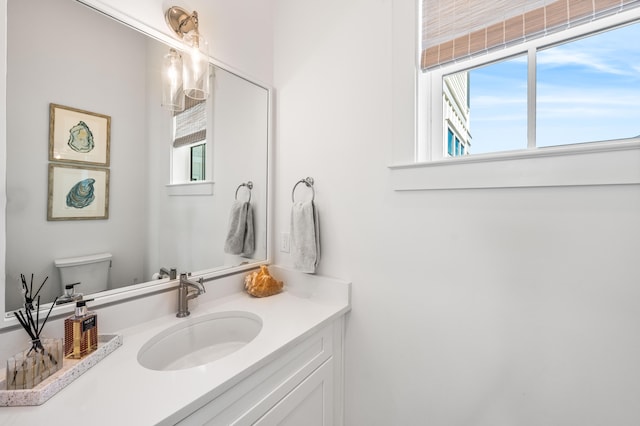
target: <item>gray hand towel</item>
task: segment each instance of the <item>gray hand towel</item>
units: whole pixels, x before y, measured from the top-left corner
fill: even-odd
[[[305,201],[303,202],[295,202],[292,207],[291,216],[290,236],[291,242],[291,253],[294,268],[306,273],[314,273],[319,263],[320,257],[319,224],[318,213],[313,201]]]
[[[234,201],[231,207],[229,218],[228,232],[224,246],[224,250],[226,253],[239,255],[243,252],[245,236],[246,236],[247,220],[248,203],[241,201]]]
[[[245,233],[243,242],[242,255],[246,257],[252,255],[255,250],[254,224],[253,216],[252,207],[250,203],[245,203],[247,204],[246,225]]]

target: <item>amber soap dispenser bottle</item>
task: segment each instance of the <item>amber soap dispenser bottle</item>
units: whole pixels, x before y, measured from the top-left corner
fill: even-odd
[[[86,302],[94,299],[88,300],[80,300],[76,302],[75,314],[65,319],[64,326],[65,337],[64,341],[65,357],[72,359],[80,359],[96,350],[98,346],[98,327],[97,316],[95,312],[89,312],[86,306]]]

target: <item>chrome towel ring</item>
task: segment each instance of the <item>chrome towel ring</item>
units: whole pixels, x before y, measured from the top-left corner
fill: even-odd
[[[314,184],[314,179],[311,177],[306,177],[306,178],[299,180],[294,186],[291,194],[292,202],[296,202],[294,196],[296,188],[300,183],[304,183],[307,187],[311,189],[312,193],[312,203],[315,199],[315,191],[313,186]]]
[[[251,191],[253,187],[253,185],[252,181],[248,181],[245,183],[243,183],[238,186],[235,192],[235,200],[237,200],[238,190],[239,192],[240,188],[245,187],[248,189],[249,197],[247,202],[250,202],[252,193]]]

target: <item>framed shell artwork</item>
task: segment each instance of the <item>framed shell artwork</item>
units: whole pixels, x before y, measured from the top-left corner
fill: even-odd
[[[65,220],[108,219],[109,195],[109,169],[57,164],[50,163],[48,178],[48,204],[47,221]]]
[[[50,108],[49,143],[49,160],[88,164],[105,167],[109,166],[110,126],[111,117],[109,116],[51,103]]]

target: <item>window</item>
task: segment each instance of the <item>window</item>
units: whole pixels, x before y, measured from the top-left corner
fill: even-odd
[[[522,149],[527,149],[527,65],[526,56],[519,56],[443,77],[447,81],[461,74],[465,76],[468,82],[469,102],[469,110],[468,117],[464,124],[470,135],[467,145],[469,154],[486,153]]]
[[[199,144],[190,148],[190,159],[191,181],[201,181],[205,180],[205,162],[206,144]]]
[[[640,39],[640,23],[638,22],[564,44],[541,50],[537,53],[536,90],[536,146],[551,146],[560,143],[575,143],[633,138],[640,134],[640,46],[636,41]]]
[[[591,43],[610,46],[632,48],[637,35],[619,35],[640,23],[640,3],[621,0],[479,0],[472,2],[452,2],[448,0],[423,0],[421,13],[403,2],[394,2],[393,37],[394,56],[393,141],[391,173],[392,187],[397,190],[627,184],[640,184],[640,133],[623,129],[622,124],[640,122],[635,104],[635,75],[618,73],[615,85],[596,87],[603,82],[594,71],[599,65],[601,72],[613,63],[611,58],[580,62],[583,43]],[[422,23],[419,66],[414,86],[409,70],[415,70],[416,59],[405,46],[419,42],[407,28],[408,18]],[[578,117],[585,126],[591,124],[588,117],[595,117],[588,139],[580,136],[581,128],[571,123]],[[497,104],[510,105],[500,116],[491,107]],[[619,105],[605,113],[592,107],[612,104]],[[627,51],[624,55],[638,63],[637,53]],[[558,67],[557,58],[573,59]],[[611,34],[626,41],[606,41]],[[597,136],[595,128],[609,133]],[[456,156],[456,137],[461,145]],[[493,88],[487,83],[499,81]],[[586,97],[591,103],[579,102]]]
[[[544,1],[478,2],[461,6],[444,0],[423,0],[423,47],[421,61],[423,72],[419,84],[426,86],[418,115],[428,123],[419,137],[417,152],[422,153],[422,161],[471,154],[492,153],[589,142],[636,138],[640,133],[635,123],[640,121],[640,104],[634,101],[640,93],[640,80],[637,65],[640,61],[640,45],[629,41],[640,39],[640,23],[620,25],[624,18],[616,15],[623,7],[620,1],[586,2],[578,0]],[[432,101],[434,92],[443,94],[441,107]],[[462,140],[451,140],[451,131]],[[581,34],[576,35],[575,27],[582,27]],[[618,28],[610,29],[612,21],[618,24]],[[443,138],[441,129],[447,129]]]
[[[640,135],[640,93],[640,74],[637,69],[640,58],[640,45],[627,41],[640,39],[640,23],[634,23],[551,46],[530,46],[528,53],[471,69],[444,76],[443,93],[445,107],[453,102],[446,99],[456,94],[447,89],[455,79],[468,81],[469,111],[464,125],[473,136],[468,153],[486,153],[589,142],[633,138]],[[527,66],[530,60],[535,62],[535,68]],[[536,99],[528,104],[528,94]],[[536,110],[528,113],[528,107]]]
[[[173,123],[174,134],[172,148],[172,171],[171,182],[175,184],[196,181],[204,181],[206,177],[206,171],[207,115],[207,102],[194,100],[190,98],[185,98],[185,110],[174,114]]]

